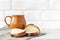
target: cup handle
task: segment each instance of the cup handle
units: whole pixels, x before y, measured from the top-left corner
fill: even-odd
[[[6,16],[4,20],[7,25],[9,26],[11,25],[6,22],[6,18],[9,17],[11,19],[13,18],[10,16]]]

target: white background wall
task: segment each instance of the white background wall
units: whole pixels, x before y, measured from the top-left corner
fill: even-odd
[[[49,28],[54,29],[60,29],[60,0],[0,0],[0,28],[5,26],[6,24],[4,22],[4,17],[8,15],[10,15],[14,13],[19,13],[17,14],[24,13],[27,23],[33,23],[40,27],[40,28],[44,28],[51,29]]]

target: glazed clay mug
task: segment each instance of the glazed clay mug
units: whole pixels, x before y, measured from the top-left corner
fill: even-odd
[[[6,24],[8,25],[10,29],[16,28],[20,29],[24,29],[26,25],[26,21],[25,20],[24,15],[11,15],[13,16],[6,16],[5,19],[4,19]],[[6,19],[8,17],[11,19],[10,23],[9,25],[6,21]]]

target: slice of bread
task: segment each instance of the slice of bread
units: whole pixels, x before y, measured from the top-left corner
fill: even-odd
[[[15,28],[11,30],[10,29],[10,33],[12,37],[21,37],[25,35],[26,35],[26,31],[22,29],[19,29]]]
[[[24,29],[29,36],[35,36],[40,34],[40,30],[37,26],[33,24],[28,24],[30,25],[27,25],[25,29]]]

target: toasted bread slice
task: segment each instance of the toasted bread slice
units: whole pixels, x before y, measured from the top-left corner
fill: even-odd
[[[24,30],[26,31],[26,34],[27,32],[29,36],[35,36],[40,34],[40,29],[36,26],[33,24],[29,24],[29,26],[28,24]]]
[[[21,37],[25,35],[26,35],[26,31],[22,29],[19,29],[15,28],[11,30],[10,33],[12,37]]]

